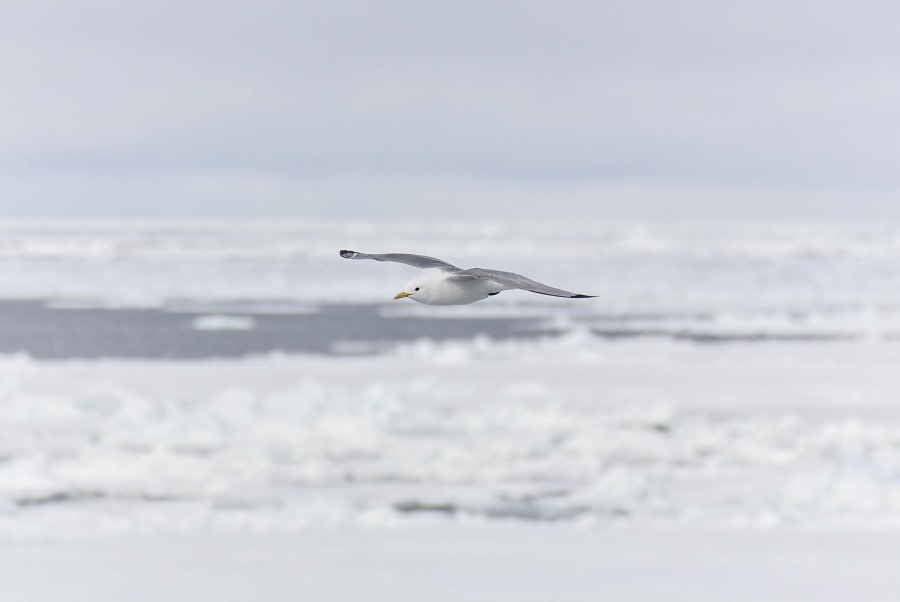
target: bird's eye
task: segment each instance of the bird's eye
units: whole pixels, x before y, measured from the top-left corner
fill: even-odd
[[[418,291],[420,290],[419,287],[417,287],[413,290]]]

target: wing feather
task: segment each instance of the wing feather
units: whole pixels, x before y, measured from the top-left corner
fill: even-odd
[[[416,268],[423,269],[437,268],[449,272],[458,271],[461,269],[439,259],[420,255],[398,253],[378,254],[369,254],[346,250],[340,250],[340,256],[349,259],[369,259],[386,262],[394,262],[409,265]]]
[[[463,278],[473,278],[489,280],[507,288],[525,290],[539,294],[569,298],[592,298],[596,296],[575,293],[543,284],[516,273],[480,268],[471,268],[473,269],[461,270],[452,276],[452,279]]]
[[[519,289],[545,295],[569,298],[593,298],[594,296],[575,293],[543,284],[516,273],[480,268],[475,268],[463,270],[451,264],[435,258],[421,255],[398,253],[376,254],[369,254],[346,250],[340,250],[340,256],[347,259],[371,259],[377,261],[400,263],[421,269],[435,268],[452,273],[451,279],[480,279],[489,280],[507,289]]]

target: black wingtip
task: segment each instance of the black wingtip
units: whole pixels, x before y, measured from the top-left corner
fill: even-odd
[[[344,258],[352,259],[357,253],[353,251],[345,250],[340,250],[340,256]]]
[[[577,294],[570,297],[571,298],[597,298],[597,296],[589,295]]]

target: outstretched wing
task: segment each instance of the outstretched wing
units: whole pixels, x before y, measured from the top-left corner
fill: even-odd
[[[460,268],[438,259],[420,255],[396,253],[380,254],[369,254],[346,250],[340,250],[340,256],[349,259],[370,259],[378,261],[393,262],[405,264],[421,269],[437,268],[446,271],[451,272],[460,271]]]
[[[519,274],[490,269],[472,268],[473,269],[462,270],[452,276],[451,279],[464,278],[473,278],[489,280],[510,289],[521,289],[540,294],[559,297],[572,298],[593,298],[594,296],[575,293],[546,285],[530,279]]]

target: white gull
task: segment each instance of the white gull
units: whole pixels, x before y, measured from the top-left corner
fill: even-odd
[[[408,298],[421,303],[431,305],[460,305],[469,304],[497,294],[503,290],[519,289],[545,295],[568,298],[590,298],[594,296],[575,293],[546,285],[535,281],[516,273],[480,268],[462,269],[441,260],[426,256],[400,253],[376,254],[369,254],[346,250],[340,250],[341,257],[349,259],[368,259],[406,264],[424,270],[421,274],[409,282],[402,291],[396,294],[394,299]]]

